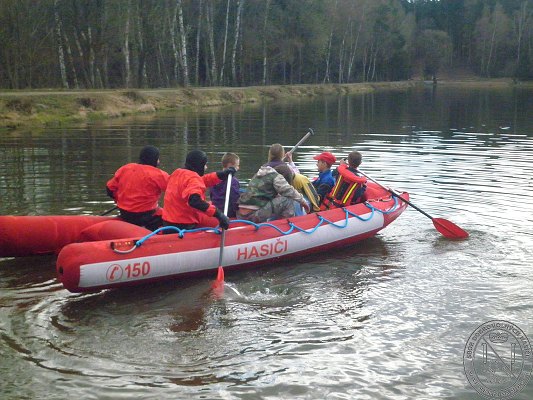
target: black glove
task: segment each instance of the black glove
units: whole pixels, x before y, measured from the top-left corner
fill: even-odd
[[[114,192],[112,191],[106,186],[106,191],[108,196],[111,197],[114,201],[115,199]]]
[[[227,230],[229,227],[230,219],[222,212],[218,209],[217,209],[214,215],[214,217],[218,219],[220,227],[225,230]]]
[[[236,175],[237,171],[234,167],[230,167],[222,171],[218,171],[216,172],[217,176],[220,180],[226,180],[227,178],[230,174],[234,176]]]

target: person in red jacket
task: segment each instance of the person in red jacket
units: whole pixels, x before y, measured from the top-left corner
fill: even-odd
[[[158,168],[159,162],[159,149],[153,146],[146,146],[140,151],[139,163],[130,163],[123,166],[116,171],[113,177],[107,182],[106,187],[108,195],[114,199],[120,211],[120,217],[125,221],[137,225],[145,227],[153,231],[162,225],[162,211],[158,205],[159,198],[166,189],[169,177],[169,174]]]
[[[176,169],[170,176],[164,199],[163,222],[164,226],[173,226],[183,229],[193,229],[199,227],[215,227],[219,224],[222,229],[229,229],[229,218],[211,203],[206,201],[205,191],[207,187],[211,187],[226,179],[230,174],[235,175],[236,169],[231,167],[223,171],[205,174],[208,158],[202,150],[193,150],[187,154],[184,168]],[[175,233],[170,230],[164,233]]]
[[[336,181],[334,186],[324,199],[321,205],[321,210],[342,207],[363,202],[365,200],[364,196],[366,189],[367,178],[361,176],[357,169],[362,161],[362,154],[356,151],[349,152],[348,159],[343,159],[334,174]]]

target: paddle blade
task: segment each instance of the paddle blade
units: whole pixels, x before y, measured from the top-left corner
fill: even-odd
[[[212,283],[211,287],[214,297],[218,299],[222,298],[224,293],[224,271],[222,266],[219,266],[216,280]]]
[[[223,285],[224,279],[224,271],[222,266],[219,266],[218,269],[216,281],[218,283],[222,283]]]
[[[224,287],[224,267],[223,269],[221,264],[218,268],[217,277],[213,283],[213,288],[222,287],[220,286]]]
[[[433,223],[435,227],[441,234],[447,238],[454,239],[464,239],[469,236],[468,232],[467,232],[452,222],[442,218],[432,218]]]

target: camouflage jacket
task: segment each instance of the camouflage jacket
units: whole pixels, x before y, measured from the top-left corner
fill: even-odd
[[[246,191],[240,195],[239,204],[246,207],[257,209],[261,208],[274,198],[279,195],[295,200],[300,203],[304,202],[303,196],[292,186],[286,181],[284,177],[273,168],[269,166],[262,166],[250,181]]]

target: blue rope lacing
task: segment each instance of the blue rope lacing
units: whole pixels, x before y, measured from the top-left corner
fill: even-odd
[[[364,204],[372,212],[365,218],[350,211],[344,207],[342,209],[345,213],[344,221],[335,223],[323,217],[320,213],[316,213],[318,221],[315,227],[306,230],[296,225],[288,220],[289,229],[284,231],[277,226],[270,223],[255,223],[251,221],[239,219],[230,221],[230,223],[242,223],[254,226],[256,230],[266,227],[270,227],[283,235],[291,234],[294,230],[308,234],[312,234],[325,222],[337,228],[342,229],[347,228],[349,217],[352,216],[364,222],[371,220],[376,212],[386,215],[396,211],[398,204],[397,196],[393,196],[394,204],[389,210],[384,211],[374,207],[370,203],[366,202]],[[210,231],[216,234],[222,234],[222,229],[218,226],[214,228],[210,227],[204,227],[192,229],[183,229],[173,226],[164,226],[137,240],[132,248],[127,250],[112,249],[117,253],[126,254],[131,252],[142,245],[146,241],[160,232],[167,231],[173,231],[177,232],[179,238],[183,238],[186,233],[191,233],[205,231]]]

